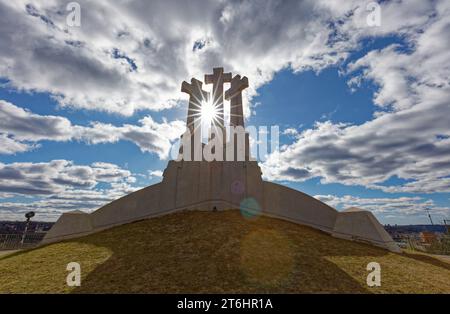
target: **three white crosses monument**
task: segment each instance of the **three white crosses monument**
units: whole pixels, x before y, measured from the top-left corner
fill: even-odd
[[[250,155],[249,134],[245,131],[242,101],[242,91],[248,87],[248,78],[225,73],[223,68],[214,68],[212,74],[205,75],[204,84],[212,84],[212,94],[203,90],[203,82],[193,78],[190,83],[182,82],[181,91],[189,95],[189,105],[187,117],[186,132],[181,136],[178,158],[169,161],[163,175],[162,182],[149,186],[118,199],[90,213],[78,211],[63,213],[44,239],[43,244],[79,237],[120,225],[143,219],[150,218],[184,210],[219,211],[239,208],[247,217],[262,215],[278,218],[319,229],[335,237],[364,242],[397,252],[399,248],[371,212],[355,208],[339,211],[304,193],[281,185],[263,180],[261,171],[257,161]],[[202,143],[201,134],[201,118],[209,113],[211,124],[207,143]],[[230,102],[230,120],[228,128],[225,127],[224,110],[224,99]],[[225,83],[231,86],[224,92]]]

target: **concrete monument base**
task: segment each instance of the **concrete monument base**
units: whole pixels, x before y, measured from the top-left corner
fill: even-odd
[[[304,193],[273,183],[262,180],[260,169],[256,161],[232,162],[205,162],[170,161],[164,173],[162,182],[132,193],[102,207],[93,213],[71,212],[62,215],[43,240],[43,244],[79,237],[119,225],[183,210],[200,210],[209,211],[233,209],[240,209],[244,216],[251,218],[263,215],[286,220],[319,229],[336,237],[370,243],[397,252],[401,251],[389,235],[370,212],[354,208],[341,212]]]

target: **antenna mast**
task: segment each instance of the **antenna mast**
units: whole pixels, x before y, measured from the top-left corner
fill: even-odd
[[[431,225],[435,225],[434,224],[431,217],[430,212],[430,208],[425,208],[426,212],[427,211],[429,219],[430,219]]]

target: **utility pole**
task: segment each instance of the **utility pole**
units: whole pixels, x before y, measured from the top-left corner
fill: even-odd
[[[447,225],[447,222],[450,223],[450,219],[443,219],[444,224],[446,228],[446,233],[449,234],[450,232],[450,226]]]
[[[434,223],[433,223],[429,210],[430,212],[430,208],[425,208],[426,212],[427,211],[429,219],[430,219],[431,225],[434,225]]]

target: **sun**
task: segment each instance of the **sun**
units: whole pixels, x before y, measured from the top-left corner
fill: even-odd
[[[218,112],[216,106],[213,105],[213,103],[207,101],[203,101],[202,103],[201,110],[201,115],[202,123],[206,123],[207,125],[211,124],[211,122],[217,118],[218,114]]]

